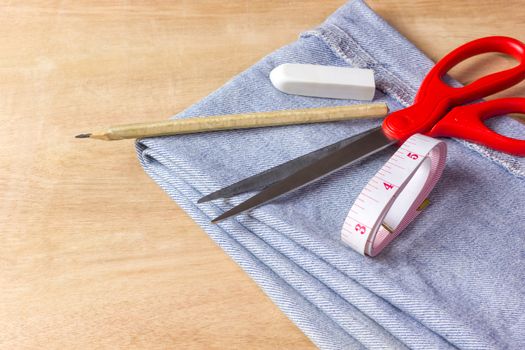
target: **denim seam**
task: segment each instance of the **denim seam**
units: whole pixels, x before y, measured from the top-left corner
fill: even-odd
[[[379,81],[378,89],[388,95],[394,98],[399,102],[406,107],[410,105],[412,97],[416,93],[415,89],[408,85],[401,79],[386,69],[356,42],[341,29],[337,26],[333,24],[326,24],[321,27],[304,33],[302,37],[313,36],[317,37],[327,44],[331,50],[335,52],[351,65],[374,70],[374,74],[382,77],[386,75],[391,79],[376,79],[376,82]],[[342,47],[339,39],[346,39],[342,42],[350,47],[347,48]],[[390,83],[393,79],[398,84],[384,84],[383,81]]]

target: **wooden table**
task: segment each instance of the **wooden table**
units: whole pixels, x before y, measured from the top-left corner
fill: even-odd
[[[73,135],[96,127],[119,123],[165,119],[203,97],[271,51],[296,39],[299,32],[315,26],[345,1],[341,0],[271,1],[45,1],[0,1],[0,137],[2,148],[0,160],[0,348],[153,348],[313,348],[311,343],[169,197],[147,177],[137,162],[132,140],[112,143],[73,139]],[[525,39],[525,10],[522,1],[452,1],[372,0],[370,5],[435,60],[466,40],[487,35],[502,34]],[[468,81],[479,68],[456,70],[458,78]],[[506,94],[525,94],[524,84]],[[507,59],[496,58],[503,65]]]

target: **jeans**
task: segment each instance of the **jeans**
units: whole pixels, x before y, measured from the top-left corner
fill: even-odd
[[[380,124],[380,119],[219,132],[144,139],[137,141],[138,157],[145,170],[209,235],[216,243],[240,265],[303,332],[320,348],[454,349],[525,348],[525,158],[510,156],[459,140],[447,139],[448,157],[443,177],[430,195],[431,205],[376,258],[363,257],[340,242],[340,231],[347,212],[362,188],[392,154],[393,150],[383,152],[340,170],[323,179],[256,209],[215,225],[209,221],[254,193],[197,205],[197,200],[203,195],[283,162]],[[173,118],[353,104],[359,101],[325,99],[288,95],[274,89],[268,77],[273,67],[286,62],[370,68],[375,71],[377,89],[374,102],[386,102],[392,111],[410,105],[423,78],[434,63],[359,0],[350,2],[329,17],[320,27],[302,34],[297,41],[272,53],[204,99]],[[513,136],[524,128],[511,118],[497,118],[490,127]]]

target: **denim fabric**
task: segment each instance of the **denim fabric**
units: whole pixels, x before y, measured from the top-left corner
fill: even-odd
[[[324,179],[250,212],[213,226],[209,220],[254,194],[196,205],[197,200],[205,194],[315,149],[378,125],[380,120],[360,120],[347,122],[232,131],[145,139],[136,143],[139,158],[146,171],[261,287],[272,299],[319,347],[327,349],[371,349],[525,348],[525,181],[525,160],[491,151],[462,141],[447,139],[448,157],[445,173],[430,197],[431,205],[388,247],[376,258],[363,257],[341,243],[340,229],[350,207],[362,188],[394,151],[387,151],[339,171]],[[360,103],[356,101],[323,99],[286,95],[273,88],[268,78],[270,71],[279,64],[290,62],[371,68],[375,70],[377,87],[375,102],[385,101],[393,111],[410,104],[422,79],[434,63],[360,1],[353,1],[342,7],[318,28],[303,34],[299,40],[269,55],[210,95],[174,118]],[[515,135],[519,123],[500,117],[491,127]]]

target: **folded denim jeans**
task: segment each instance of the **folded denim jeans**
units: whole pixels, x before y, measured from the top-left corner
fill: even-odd
[[[442,178],[430,196],[431,205],[376,258],[362,257],[340,241],[340,230],[349,209],[363,187],[392,154],[393,150],[370,157],[252,211],[214,225],[209,221],[254,193],[197,205],[197,199],[210,192],[343,138],[379,125],[381,121],[376,119],[332,123],[230,131],[144,139],[137,141],[138,156],[145,170],[208,234],[228,254],[251,276],[265,292],[316,345],[325,349],[401,349],[405,348],[426,349],[464,348],[468,349],[525,348],[525,159],[504,154],[459,140],[447,139],[448,153],[447,165]],[[369,68],[375,70],[376,88],[375,102],[386,102],[392,111],[410,105],[423,78],[434,63],[361,1],[351,1],[338,10],[316,29],[303,33],[297,41],[272,53],[204,99],[173,118],[355,104],[359,101],[326,99],[287,95],[273,88],[268,77],[272,68],[284,63],[302,63]],[[523,138],[523,126],[509,118],[497,118],[490,127],[506,134]]]

